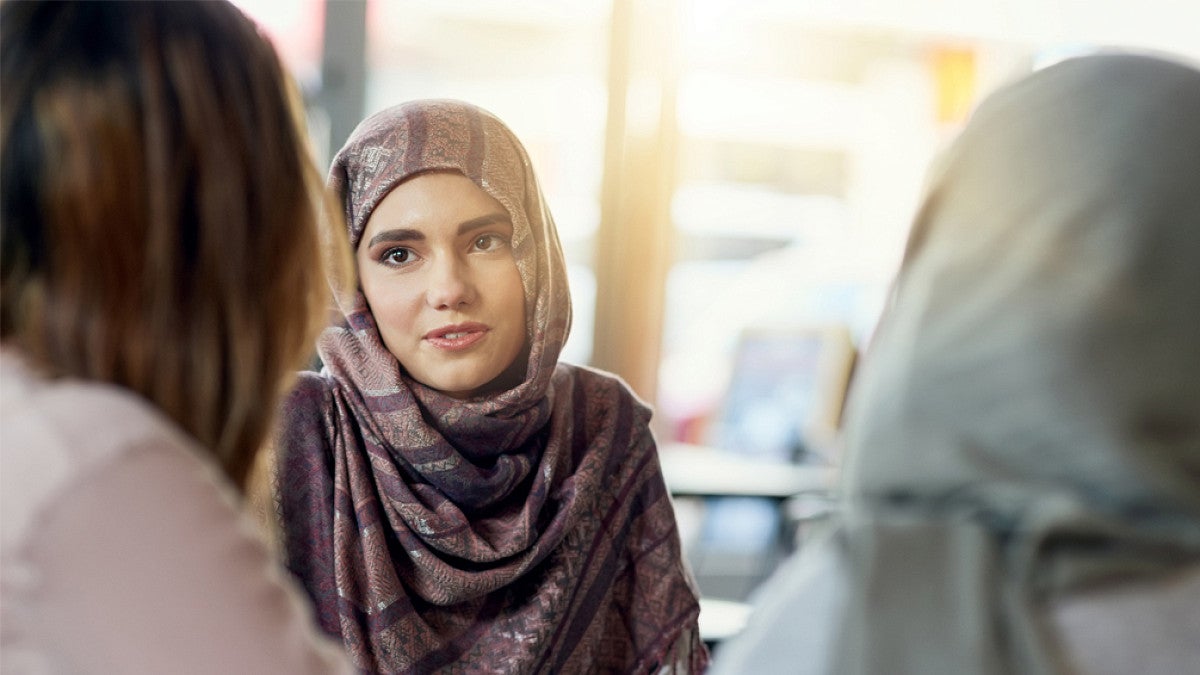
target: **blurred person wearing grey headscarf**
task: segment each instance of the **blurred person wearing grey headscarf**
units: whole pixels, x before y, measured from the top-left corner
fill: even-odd
[[[1180,63],[1128,53],[1075,58],[1044,69],[996,93],[979,108],[937,169],[914,227],[890,305],[853,390],[849,408],[842,511],[827,535],[807,547],[770,581],[744,634],[717,650],[713,673],[1200,673],[1200,71]]]

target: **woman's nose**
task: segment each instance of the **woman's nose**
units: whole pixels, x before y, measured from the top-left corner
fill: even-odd
[[[475,289],[470,277],[470,271],[462,261],[452,257],[439,261],[435,265],[429,280],[427,291],[427,302],[433,309],[453,309],[472,303],[475,297]]]

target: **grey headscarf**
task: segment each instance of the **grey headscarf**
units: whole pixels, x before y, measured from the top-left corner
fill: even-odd
[[[845,478],[846,509],[837,537],[849,564],[849,601],[833,670],[840,673],[1048,673],[1067,668],[1042,609],[1049,601],[1097,585],[1159,578],[1200,563],[1200,70],[1147,56],[1107,54],[1070,60],[1045,69],[1003,90],[982,105],[942,162],[914,228],[893,300],[857,382],[848,415],[849,452]]]

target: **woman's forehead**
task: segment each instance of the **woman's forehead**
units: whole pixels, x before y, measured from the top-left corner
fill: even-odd
[[[480,186],[456,171],[435,171],[415,174],[397,184],[379,203],[368,218],[363,236],[364,242],[382,230],[404,228],[447,234],[467,233],[485,225],[506,225],[512,221],[509,209]]]

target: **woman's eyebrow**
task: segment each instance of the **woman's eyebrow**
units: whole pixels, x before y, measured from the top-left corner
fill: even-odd
[[[417,241],[424,240],[425,235],[418,230],[405,228],[399,229],[387,230],[376,235],[370,239],[367,245],[370,248],[381,242],[393,243],[409,241]]]
[[[378,233],[367,242],[367,247],[371,248],[380,243],[395,243],[413,241],[421,241],[425,239],[425,234],[418,229],[398,228]],[[497,212],[470,219],[459,224],[457,228],[457,235],[462,235],[487,226],[498,223],[512,224],[507,213]]]
[[[477,229],[493,224],[500,223],[511,224],[511,220],[508,214],[503,212],[498,212],[477,217],[460,223],[457,229],[458,235],[462,235]]]

